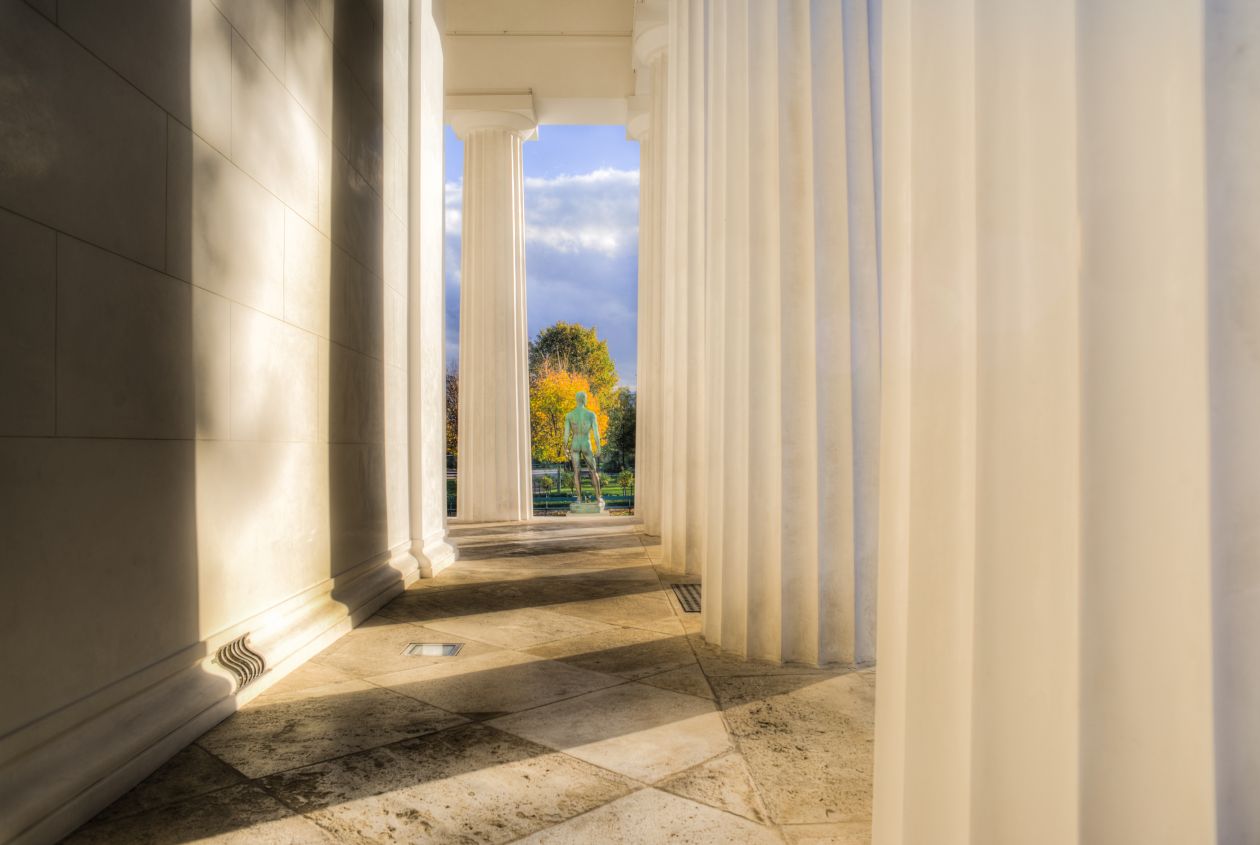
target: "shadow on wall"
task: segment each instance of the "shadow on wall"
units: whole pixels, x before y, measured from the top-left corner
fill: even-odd
[[[341,577],[361,565],[378,563],[388,552],[389,503],[387,499],[386,377],[385,268],[386,215],[393,213],[385,207],[384,131],[383,106],[384,12],[382,0],[339,0],[335,6],[332,80],[331,251],[328,312],[330,331],[328,350],[328,451],[330,540],[330,577]]]
[[[197,425],[192,319],[195,293],[187,282],[188,229],[167,226],[167,217],[187,216],[190,198],[189,135],[177,122],[190,116],[187,50],[163,57],[161,85],[145,90],[115,74],[105,61],[145,63],[145,57],[129,57],[114,37],[132,21],[103,21],[99,4],[62,2],[58,25],[24,2],[0,4],[0,304],[0,534],[6,541],[0,572],[0,675],[15,694],[0,696],[0,737],[199,641],[194,437]],[[155,6],[158,17],[138,28],[189,42],[188,5],[173,3]],[[96,49],[103,62],[65,33]]]
[[[194,670],[202,656],[198,559],[196,438],[203,425],[205,378],[193,328],[201,302],[191,280],[192,125],[191,20],[189,3],[109,4],[66,0],[59,3],[0,2],[0,272],[0,537],[5,538],[0,577],[0,673],[10,692],[0,697],[0,777],[9,784],[0,800],[0,841],[40,823],[49,803],[69,801],[82,784],[73,777],[51,782],[21,775],[33,761],[79,760],[77,778],[108,778],[133,763],[133,750],[111,735],[84,761],[72,730],[113,702],[123,701],[177,672]],[[191,717],[174,709],[152,720],[154,731],[172,731]],[[201,678],[203,694],[211,700],[230,691],[222,678]]]

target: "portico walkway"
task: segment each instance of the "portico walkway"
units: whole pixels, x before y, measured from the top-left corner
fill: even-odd
[[[523,525],[465,526],[451,530],[462,559],[435,579],[421,580],[374,616],[207,734],[68,840],[77,843],[293,842],[788,843],[853,843],[869,841],[874,671],[826,670],[746,662],[722,656],[699,639],[699,614],[684,614],[668,585],[674,578],[658,569],[659,547],[631,520],[611,518],[575,526],[568,520]],[[416,642],[463,643],[455,657],[408,657],[400,652]]]

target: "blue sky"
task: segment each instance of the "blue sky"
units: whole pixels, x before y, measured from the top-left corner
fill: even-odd
[[[636,385],[637,239],[639,145],[626,139],[623,126],[542,126],[537,139],[524,144],[527,299],[530,338],[559,319],[597,327],[600,337],[607,340],[623,384]],[[457,362],[459,333],[460,225],[464,147],[448,126],[446,130],[446,254],[445,259],[447,347],[448,366]]]

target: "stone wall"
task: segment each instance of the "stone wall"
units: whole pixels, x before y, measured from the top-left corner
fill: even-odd
[[[408,6],[406,0],[49,0],[0,0],[0,396],[0,636],[6,644],[0,658],[0,776],[5,781],[0,842],[23,832],[36,841],[61,828],[46,815],[80,791],[119,792],[175,747],[235,707],[234,682],[209,659],[220,645],[244,633],[279,672],[384,600],[417,570],[408,548],[407,416]],[[107,737],[67,782],[57,760],[85,730]],[[160,688],[163,716],[149,718],[140,690]],[[53,771],[64,781],[57,789],[40,779]]]

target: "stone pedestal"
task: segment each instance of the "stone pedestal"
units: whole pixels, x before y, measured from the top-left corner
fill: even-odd
[[[605,504],[601,501],[584,501],[582,502],[574,502],[569,505],[569,517],[600,516],[605,515]]]

